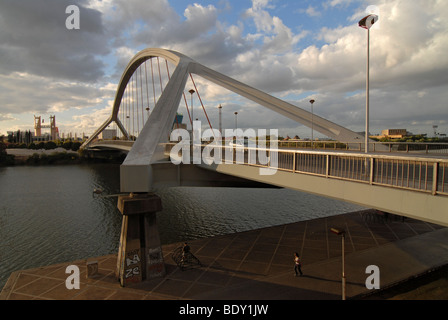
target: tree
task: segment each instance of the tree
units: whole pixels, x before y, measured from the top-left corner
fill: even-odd
[[[67,140],[62,144],[62,148],[66,149],[67,150],[71,150],[72,148],[72,144],[74,144],[70,141],[67,141]]]
[[[44,148],[47,150],[55,149],[57,146],[55,142],[53,141],[48,141],[47,143],[46,141]]]
[[[13,165],[14,163],[14,155],[8,155],[6,151],[6,149],[7,147],[5,143],[1,142],[0,143],[0,166],[3,165]]]
[[[74,151],[78,151],[81,145],[82,145],[81,142],[73,142],[72,145],[71,150]]]

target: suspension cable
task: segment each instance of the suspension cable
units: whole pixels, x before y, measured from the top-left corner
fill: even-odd
[[[144,113],[143,108],[144,110],[143,103],[143,90],[142,73],[142,69],[140,65],[140,83],[141,99],[141,107],[142,115],[141,113],[142,119],[142,130],[144,126]]]
[[[137,120],[136,118],[137,126],[136,137],[138,136],[139,130],[139,103],[138,86],[138,68],[136,71],[137,74],[133,73],[135,74],[134,80],[135,78],[135,82],[136,100],[136,114]]]
[[[170,73],[168,63],[169,62],[165,59],[166,68],[167,70],[168,80],[172,79],[170,77]],[[177,116],[177,112],[175,118],[176,123],[176,127],[179,128],[179,124]]]
[[[146,59],[145,61],[145,72],[146,86],[147,100],[148,116],[149,118],[149,96],[148,81],[147,72]]]
[[[158,68],[159,72],[159,79],[160,81],[161,95],[163,92],[162,78],[161,75],[160,66],[159,57],[157,57]]]
[[[208,116],[207,113],[203,104],[200,96],[199,91],[198,91],[193,78],[191,73],[190,72],[190,77],[192,81],[197,94],[199,99],[205,115],[209,124],[210,128],[213,129]],[[213,133],[213,130],[212,131]]]
[[[134,84],[132,81],[132,134],[135,138],[135,113],[134,109],[135,103],[134,95],[135,87],[134,89]]]
[[[186,96],[184,91],[183,93],[184,100],[185,102],[186,108],[190,121],[191,126],[193,126],[192,120],[189,110],[187,101]]]
[[[156,104],[156,99],[155,86],[154,75],[153,71],[153,67],[152,58],[151,59],[151,65],[152,81],[153,90],[154,104],[154,108]]]

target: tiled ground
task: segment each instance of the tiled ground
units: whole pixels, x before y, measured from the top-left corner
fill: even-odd
[[[280,285],[279,279],[285,275],[293,276],[293,252],[299,252],[304,265],[303,269],[309,271],[323,262],[341,257],[341,238],[329,231],[333,227],[346,230],[345,245],[346,255],[380,247],[386,244],[444,228],[437,225],[411,219],[403,220],[399,217],[391,215],[386,217],[373,211],[357,212],[250,231],[204,239],[193,240],[189,242],[193,253],[199,258],[203,266],[184,271],[180,271],[171,258],[171,252],[181,244],[172,244],[163,246],[167,273],[166,277],[147,281],[132,287],[121,288],[115,276],[116,254],[87,260],[99,260],[99,274],[93,279],[86,279],[86,260],[77,261],[28,270],[18,271],[12,274],[0,295],[0,299],[50,299],[101,300],[108,299],[119,300],[130,299],[134,300],[147,299],[206,299],[208,295],[221,292],[225,298],[225,289],[231,291],[250,284],[253,291],[247,290],[247,298],[257,298],[259,293],[254,293],[257,285],[269,283],[270,288],[280,297],[299,298],[299,287],[286,277]],[[68,290],[64,284],[68,276],[64,269],[71,264],[79,265],[81,272],[81,289]],[[324,298],[336,298],[333,287],[338,285],[339,274],[335,271],[322,284],[330,287],[319,294]],[[306,281],[314,281],[310,275]],[[316,288],[315,297],[320,297]],[[352,285],[360,286],[359,282]],[[267,293],[266,298],[272,297]]]

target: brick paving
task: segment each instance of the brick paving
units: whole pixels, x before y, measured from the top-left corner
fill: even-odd
[[[365,286],[365,267],[370,264],[379,265],[381,272],[381,287],[383,288],[439,267],[448,263],[448,228],[434,224],[392,215],[386,216],[371,210],[357,212],[203,239],[189,241],[193,253],[201,262],[203,266],[182,271],[171,258],[171,254],[182,242],[162,246],[167,273],[164,278],[150,280],[128,287],[121,287],[115,276],[117,254],[13,272],[0,294],[0,300],[182,300],[186,299],[201,300],[242,300],[246,299],[259,300],[341,299],[341,238],[329,231],[332,227],[344,229],[346,233],[345,243],[347,290],[347,299],[359,297],[370,292]],[[80,266],[80,289],[67,290],[65,283],[68,276],[65,272],[66,267],[73,264]],[[293,252],[299,252],[303,263],[304,277],[294,277],[293,264]],[[99,266],[98,274],[93,278],[86,278],[86,262],[97,259]]]

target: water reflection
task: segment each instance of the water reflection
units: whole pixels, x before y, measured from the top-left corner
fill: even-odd
[[[111,164],[90,165],[39,166],[35,167],[23,166],[0,168],[0,289],[13,271],[108,254],[117,252],[118,248],[122,217],[117,208],[117,197],[94,196],[93,189],[98,188],[103,190],[103,195],[119,194],[119,166]],[[247,230],[337,214],[361,209],[357,206],[290,190],[276,189],[198,188],[171,188],[156,190],[162,199],[163,211],[157,214],[160,236],[163,244]]]

